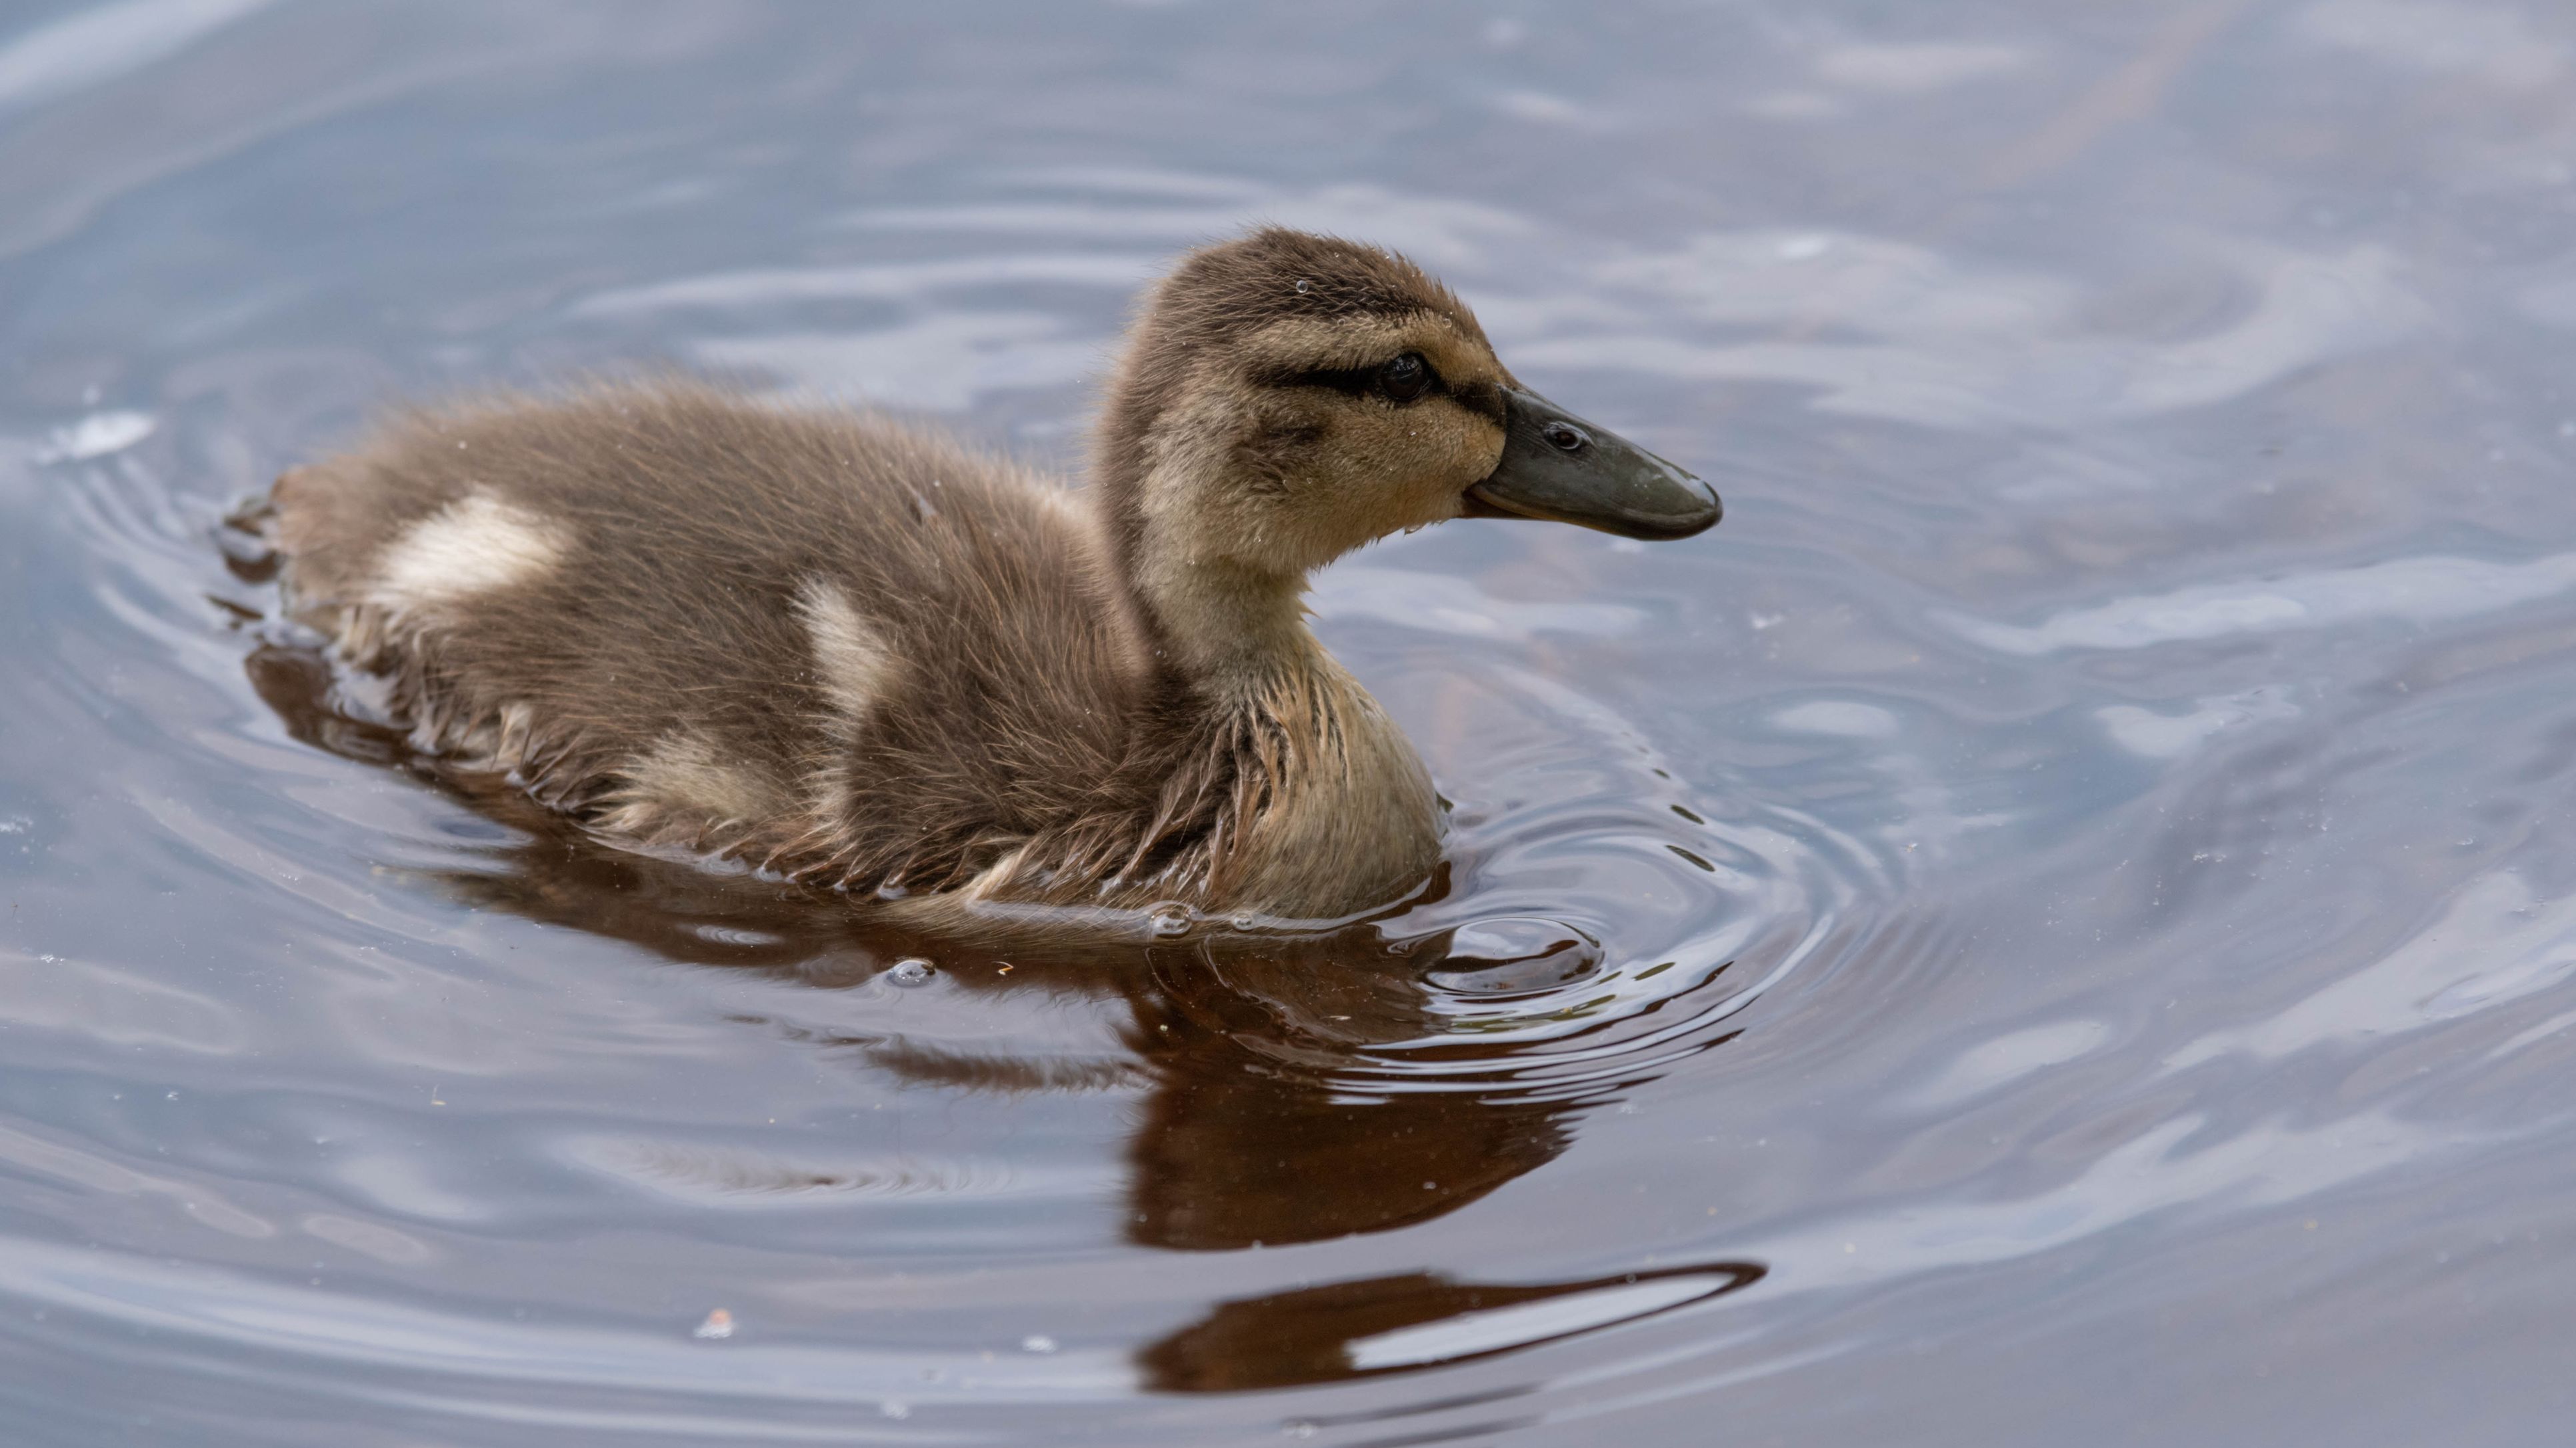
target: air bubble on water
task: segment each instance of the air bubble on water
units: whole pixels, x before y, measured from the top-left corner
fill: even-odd
[[[929,984],[935,974],[935,969],[929,961],[916,957],[899,959],[885,973],[889,982],[898,987],[915,988]]]
[[[1048,1354],[1057,1351],[1058,1344],[1052,1337],[1041,1334],[1033,1334],[1024,1338],[1020,1344],[1023,1351],[1035,1354]]]

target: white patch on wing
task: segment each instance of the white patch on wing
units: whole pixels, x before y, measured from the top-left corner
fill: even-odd
[[[968,884],[962,893],[965,899],[979,901],[989,899],[1010,881],[1027,849],[1024,845],[1014,849],[977,874]]]
[[[859,613],[839,586],[819,577],[807,577],[800,586],[797,606],[810,634],[812,651],[821,688],[834,707],[836,730],[845,737],[854,735],[858,726],[887,690],[895,667],[893,656],[876,626]]]
[[[559,523],[485,493],[473,493],[411,526],[388,546],[379,562],[374,601],[397,613],[447,604],[529,581],[552,569],[570,549],[569,532]]]
[[[678,733],[662,737],[650,752],[629,761],[621,771],[628,782],[609,818],[631,817],[636,823],[677,812],[696,816],[708,822],[757,821],[777,811],[776,793],[753,771],[721,761],[712,742],[696,734]]]

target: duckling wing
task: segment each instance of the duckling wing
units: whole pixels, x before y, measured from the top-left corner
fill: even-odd
[[[383,672],[418,742],[464,767],[514,771],[532,792],[626,837],[751,856],[853,882],[948,877],[1076,810],[1118,766],[1141,695],[1144,668],[1087,513],[1063,488],[948,441],[865,416],[784,412],[693,384],[600,390],[561,401],[507,400],[401,417],[360,450],[286,475],[275,492],[291,607],[359,665]]]

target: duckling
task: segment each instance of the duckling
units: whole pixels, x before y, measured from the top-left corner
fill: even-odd
[[[1381,536],[1461,517],[1552,519],[1650,540],[1688,537],[1719,521],[1721,502],[1698,478],[1521,387],[1462,301],[1401,255],[1340,239],[1268,227],[1188,254],[1148,295],[1109,386],[1087,488],[1077,491],[946,438],[868,414],[782,410],[693,380],[601,385],[556,398],[505,396],[395,416],[357,449],[285,473],[270,498],[289,614],[322,632],[347,665],[383,677],[386,705],[417,746],[459,771],[495,773],[622,844],[723,857],[796,880],[887,898],[928,919],[1016,903],[1340,918],[1400,900],[1430,879],[1441,856],[1442,804],[1400,727],[1306,629],[1301,599],[1313,570]]]

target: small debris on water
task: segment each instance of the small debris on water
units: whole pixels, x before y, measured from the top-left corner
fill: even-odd
[[[889,1399],[882,1402],[880,1410],[882,1415],[890,1419],[904,1419],[909,1417],[911,1412],[909,1405],[900,1400]]]
[[[904,988],[915,988],[926,985],[934,978],[935,970],[929,961],[915,957],[897,960],[886,972],[886,977],[892,985]]]
[[[693,1329],[692,1337],[702,1340],[722,1340],[730,1338],[736,1329],[734,1319],[727,1309],[719,1307],[710,1311],[701,1323]]]
[[[1023,1338],[1021,1345],[1023,1351],[1034,1354],[1048,1354],[1057,1351],[1058,1344],[1052,1337],[1041,1334],[1033,1334]]]

